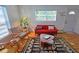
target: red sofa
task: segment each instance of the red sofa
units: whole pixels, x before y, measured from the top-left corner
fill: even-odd
[[[54,26],[56,25],[37,25],[35,29],[35,33],[40,35],[40,34],[44,33],[45,34],[49,34],[56,35],[58,31],[58,29]],[[49,28],[49,27],[53,27],[54,28]]]

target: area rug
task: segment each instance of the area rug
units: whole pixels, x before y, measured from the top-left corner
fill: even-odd
[[[40,38],[38,37],[39,38],[32,39],[28,45],[29,46],[25,49],[25,53],[74,53],[76,51],[71,47],[70,46],[63,38],[56,38],[54,42],[54,45],[51,46],[55,48],[54,49],[50,49],[46,48],[42,49],[42,47],[40,45]]]

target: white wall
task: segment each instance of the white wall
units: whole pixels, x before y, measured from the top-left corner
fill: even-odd
[[[78,20],[75,28],[75,32],[79,34],[79,20]]]
[[[64,22],[65,22],[65,17],[61,15],[63,13],[65,14],[66,13],[66,9],[65,6],[40,6],[40,5],[39,6],[19,6],[19,11],[22,12],[20,13],[20,16],[28,16],[29,18],[31,18],[31,21],[32,21],[33,25],[37,25],[37,24],[49,24],[50,25],[51,24],[51,25],[56,25],[59,29],[63,29],[64,26]],[[35,12],[36,10],[56,10],[57,11],[57,20],[56,21],[49,21],[49,22],[48,21],[37,21],[35,20],[35,16],[34,15],[35,15]],[[65,13],[64,12],[65,12]]]
[[[19,17],[18,7],[13,5],[7,5],[6,7],[8,14],[9,19],[12,27],[13,27],[13,23],[16,22],[17,19],[18,21]]]
[[[69,20],[67,16],[68,14],[67,15],[68,11],[68,8],[70,10],[74,9],[78,11],[76,15],[77,16],[76,19],[76,23],[74,27],[74,31],[72,32],[75,32],[79,34],[79,6],[51,6],[53,5],[49,6],[45,5],[46,6],[42,5],[44,6],[38,5],[33,6],[35,5],[32,6],[30,5],[31,6],[27,5],[23,6],[24,5],[20,6],[8,5],[7,8],[8,13],[10,21],[13,27],[13,22],[17,22],[15,21],[17,20],[22,16],[27,16],[31,19],[32,23],[34,26],[38,24],[49,24],[56,25],[59,29],[63,29],[65,24],[65,21],[68,19]],[[34,17],[35,13],[34,14],[35,10],[57,10],[57,21],[52,21],[46,22],[48,21],[42,22],[44,21],[36,21],[35,19],[35,15]],[[71,22],[73,23],[72,20]]]
[[[75,33],[79,34],[79,13],[77,16],[77,20],[74,32],[77,32]]]

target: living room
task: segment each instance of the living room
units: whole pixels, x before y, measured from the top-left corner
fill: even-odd
[[[5,30],[9,32],[8,36],[7,34],[3,36],[3,35],[1,36],[0,34],[0,52],[11,53],[74,53],[79,52],[79,46],[78,48],[79,42],[79,19],[78,21],[79,17],[79,6],[77,5],[6,5],[4,6],[0,6],[1,11],[0,12],[4,14],[6,18],[2,19],[4,20],[3,22],[1,17],[0,19],[3,23],[4,26],[4,23],[8,23],[6,24],[7,26],[7,30]],[[50,40],[52,42],[48,42],[48,40],[41,40],[44,39],[48,38],[49,39],[49,36],[52,37],[52,40]],[[62,40],[62,41],[60,44],[59,42]],[[34,45],[35,43],[35,47],[33,47]],[[0,25],[2,24],[1,22]],[[2,31],[1,29],[0,31]]]

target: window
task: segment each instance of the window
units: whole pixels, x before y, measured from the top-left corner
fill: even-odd
[[[35,12],[36,20],[41,21],[56,21],[56,16],[57,12],[55,11],[37,11]]]
[[[8,28],[10,28],[9,20],[8,17],[6,9],[4,6],[0,6],[0,39],[1,39],[8,35],[9,33]]]

